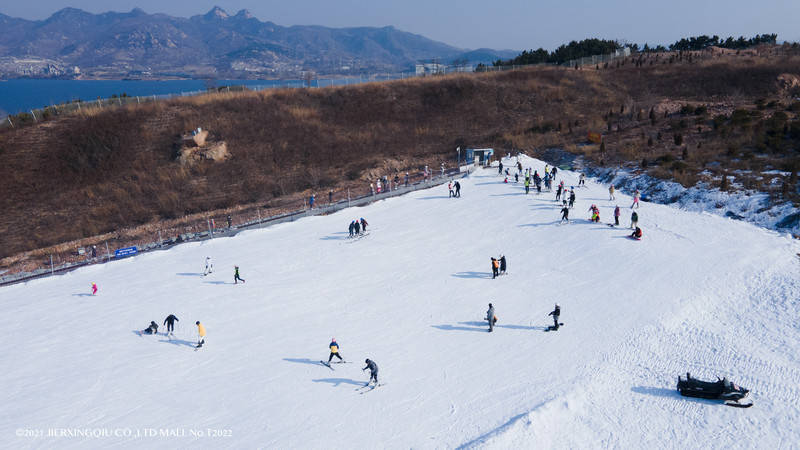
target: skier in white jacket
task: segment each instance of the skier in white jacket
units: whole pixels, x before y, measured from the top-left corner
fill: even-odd
[[[212,260],[210,256],[207,256],[205,262],[205,267],[203,275],[206,276],[211,273],[213,272],[213,265]]]

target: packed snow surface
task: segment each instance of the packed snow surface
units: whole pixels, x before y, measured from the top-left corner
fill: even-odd
[[[451,199],[445,185],[334,214],[243,232],[231,238],[197,242],[1,289],[0,364],[0,448],[171,448],[193,446],[212,448],[648,448],[789,448],[800,443],[800,260],[797,240],[740,221],[643,202],[638,210],[645,237],[640,241],[628,239],[631,198],[617,192],[617,202],[609,201],[607,186],[591,183],[578,189],[577,173],[560,172],[558,178],[577,188],[577,202],[570,214],[573,222],[561,226],[554,192],[524,194],[522,184],[503,183],[496,169],[482,169],[462,180],[462,198]],[[752,409],[730,408],[716,401],[683,398],[674,390],[679,373],[706,379],[725,376],[751,390]],[[179,319],[175,339],[137,334],[153,320],[160,324],[173,312]],[[382,386],[362,394],[364,358],[376,361]],[[334,336],[348,364],[320,365]],[[369,236],[348,240],[347,224],[362,216],[369,222]],[[504,254],[508,260],[508,274],[492,280],[489,257]],[[563,327],[554,332],[543,332],[555,302],[561,304]],[[484,318],[489,301],[495,305],[499,322],[491,334]],[[207,329],[206,346],[195,352],[197,320]],[[615,203],[622,207],[622,228],[608,227]],[[591,203],[601,208],[601,224],[587,222]],[[205,256],[212,256],[216,272],[202,277]],[[542,172],[545,162],[524,158],[522,164]],[[246,284],[233,284],[233,265],[238,265]],[[99,284],[98,296],[89,295],[91,282]]]

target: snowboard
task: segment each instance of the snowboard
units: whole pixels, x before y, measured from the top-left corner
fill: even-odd
[[[638,238],[630,235],[628,237],[633,240],[637,241],[641,241],[642,238]]]
[[[557,331],[557,330],[554,326],[550,326],[543,330],[543,331],[547,332],[552,331]],[[565,325],[564,324],[564,323],[559,323],[559,328]]]
[[[373,385],[368,384],[362,387],[356,389],[359,393],[363,395],[364,394],[375,390],[377,387],[384,386],[386,383],[381,382]]]

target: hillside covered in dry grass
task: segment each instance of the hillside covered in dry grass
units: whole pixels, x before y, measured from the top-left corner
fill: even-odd
[[[423,166],[455,165],[456,147],[494,147],[504,151],[521,150],[531,153],[554,145],[581,154],[598,165],[625,165],[688,184],[737,169],[756,173],[772,169],[789,173],[781,186],[761,186],[757,176],[739,180],[751,187],[776,190],[775,195],[797,199],[797,172],[800,160],[800,57],[788,53],[720,54],[710,52],[637,56],[610,67],[584,67],[580,70],[546,67],[495,73],[467,74],[333,88],[215,94],[137,106],[92,110],[0,132],[0,257],[129,227],[249,204],[273,205],[314,192],[321,198],[332,188],[339,195],[345,187],[364,192],[377,176],[420,171]],[[185,158],[185,134],[199,126],[208,131],[208,141],[225,151],[222,158]],[[603,133],[603,143],[586,145],[588,132]]]

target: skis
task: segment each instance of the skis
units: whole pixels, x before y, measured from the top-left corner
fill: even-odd
[[[379,383],[372,385],[369,382],[368,384],[362,387],[356,389],[359,393],[363,395],[364,394],[375,390],[378,387],[383,386],[387,383]]]
[[[333,367],[331,367],[330,363],[326,363],[325,361],[320,360],[320,363],[325,366],[332,370],[332,371],[334,370]]]
[[[739,408],[748,408],[752,406],[753,406],[754,403],[752,402],[748,404],[741,404],[737,402],[731,402],[726,402],[725,405],[728,406]]]

